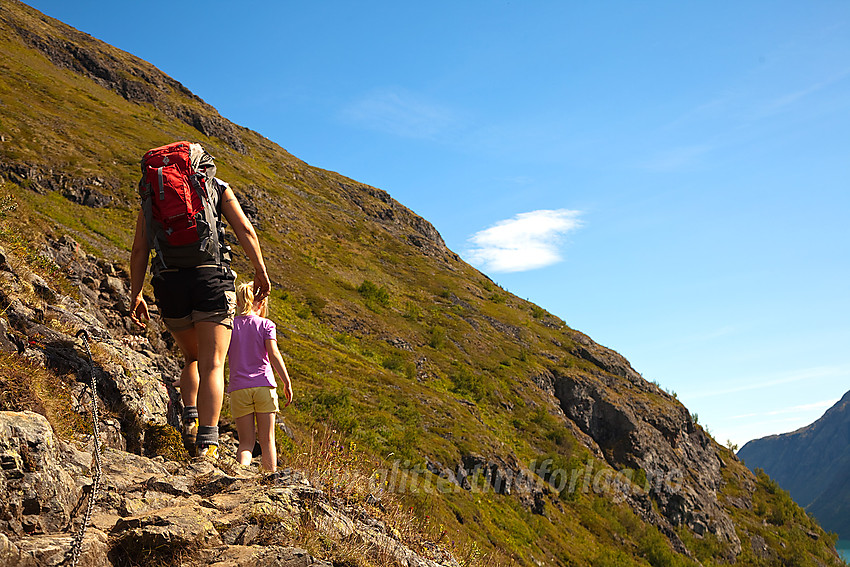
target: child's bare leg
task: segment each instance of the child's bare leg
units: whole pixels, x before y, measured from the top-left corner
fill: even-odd
[[[262,467],[268,472],[276,472],[277,456],[276,452],[274,427],[275,421],[275,412],[268,412],[266,413],[255,413],[256,417],[258,432],[258,437],[262,450]],[[241,447],[241,435],[240,437],[240,449]]]
[[[240,464],[246,466],[250,465],[252,458],[252,453],[255,443],[255,430],[254,421],[255,415],[259,416],[265,414],[257,414],[251,413],[236,419],[236,424],[239,443],[237,451],[237,459]]]

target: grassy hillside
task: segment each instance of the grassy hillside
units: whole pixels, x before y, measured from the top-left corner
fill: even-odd
[[[755,478],[729,451],[708,438],[673,397],[636,375],[626,362],[539,307],[508,293],[447,249],[434,228],[383,191],[304,163],[259,134],[231,124],[179,84],[150,65],[11,0],[0,0],[0,197],[17,208],[4,216],[0,245],[24,255],[65,234],[75,239],[91,254],[126,268],[137,206],[138,160],[147,149],[179,139],[199,141],[217,158],[219,177],[231,183],[258,229],[273,284],[271,312],[293,381],[296,401],[282,414],[296,440],[284,449],[294,456],[327,423],[356,460],[368,461],[386,490],[401,491],[422,522],[456,543],[470,564],[488,561],[530,565],[706,565],[736,560],[738,564],[836,564],[831,539],[767,478]],[[732,520],[731,536],[714,531],[716,512],[689,508],[676,516],[677,481]],[[634,423],[668,441],[656,454],[673,488],[646,491],[654,471],[648,469],[655,436],[631,434]],[[718,471],[714,485],[705,484],[700,462],[682,470],[694,438]],[[566,406],[563,389],[594,406],[585,410]],[[237,255],[235,271],[250,274],[245,258]],[[116,324],[116,336],[132,330]],[[509,491],[498,477],[514,481]]]

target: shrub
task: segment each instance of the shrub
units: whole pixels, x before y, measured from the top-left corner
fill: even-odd
[[[417,303],[410,301],[406,302],[404,317],[410,320],[417,320],[421,315],[421,307]]]
[[[648,527],[642,535],[638,544],[640,552],[647,561],[654,567],[676,567],[694,564],[683,556],[679,555],[673,551],[667,539],[653,527]]]
[[[313,316],[319,317],[321,313],[327,302],[326,300],[320,297],[313,295],[311,295],[306,298],[305,302]]]
[[[311,401],[311,413],[317,420],[326,419],[334,423],[341,432],[350,433],[356,428],[357,422],[352,404],[349,390],[343,389],[339,393],[317,392]]]
[[[416,374],[416,368],[414,364],[405,360],[402,356],[395,354],[389,356],[382,361],[382,366],[387,369],[403,375],[408,378],[414,378]]]
[[[390,294],[386,287],[377,285],[369,280],[364,280],[362,284],[356,290],[364,297],[366,306],[373,311],[379,311],[379,306],[390,307]]]
[[[531,309],[531,313],[534,319],[539,319],[543,317],[547,314],[546,310],[545,310],[540,307],[536,305],[532,305]]]
[[[468,395],[477,401],[484,397],[489,391],[485,378],[481,374],[475,373],[467,367],[464,366],[459,368],[449,376],[452,383],[452,391],[458,394],[464,395]]]
[[[446,338],[446,331],[443,327],[439,326],[434,326],[429,330],[428,339],[428,344],[433,348],[438,350],[442,348],[445,344]]]

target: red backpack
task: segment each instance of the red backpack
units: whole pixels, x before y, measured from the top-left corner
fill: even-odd
[[[213,191],[214,177],[208,180],[202,171],[202,167],[213,166],[213,159],[200,145],[182,141],[149,150],[141,160],[142,177],[139,183],[139,191],[146,222],[147,236],[151,249],[155,250],[162,268],[193,267],[222,264],[222,236],[223,226],[215,209],[218,199],[213,200],[208,192],[208,184]]]

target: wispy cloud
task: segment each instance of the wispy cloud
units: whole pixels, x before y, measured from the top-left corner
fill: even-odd
[[[836,399],[832,399],[811,403],[798,405],[765,412],[761,412],[742,414],[733,416],[729,419],[747,419],[755,417],[759,417],[776,416],[790,414],[805,413],[817,410],[826,410],[834,405],[840,400]]]
[[[647,170],[664,172],[669,171],[675,171],[694,166],[699,164],[703,157],[714,149],[711,145],[702,145],[684,146],[660,151],[654,155],[642,161],[639,165]]]
[[[844,365],[837,366],[823,366],[803,369],[781,374],[769,379],[760,381],[753,381],[741,380],[739,385],[726,388],[717,388],[682,396],[689,400],[728,395],[746,391],[761,390],[804,380],[814,380],[828,378],[847,377],[850,373],[850,366]]]
[[[341,113],[344,119],[362,127],[406,138],[430,139],[449,129],[456,120],[455,113],[448,108],[437,103],[427,100],[423,97],[406,89],[396,87],[376,89],[370,92],[346,106]]]
[[[513,218],[500,221],[491,227],[476,233],[468,239],[472,246],[466,253],[468,260],[474,265],[491,272],[518,272],[541,268],[561,261],[560,246],[562,236],[581,227],[582,223],[579,218],[581,211],[559,209],[555,210],[540,210],[518,214]]]
[[[814,94],[831,86],[834,84],[843,80],[850,74],[850,68],[847,68],[821,81],[814,83],[792,92],[785,93],[766,103],[760,112],[760,117],[765,116],[769,116],[781,111]]]

